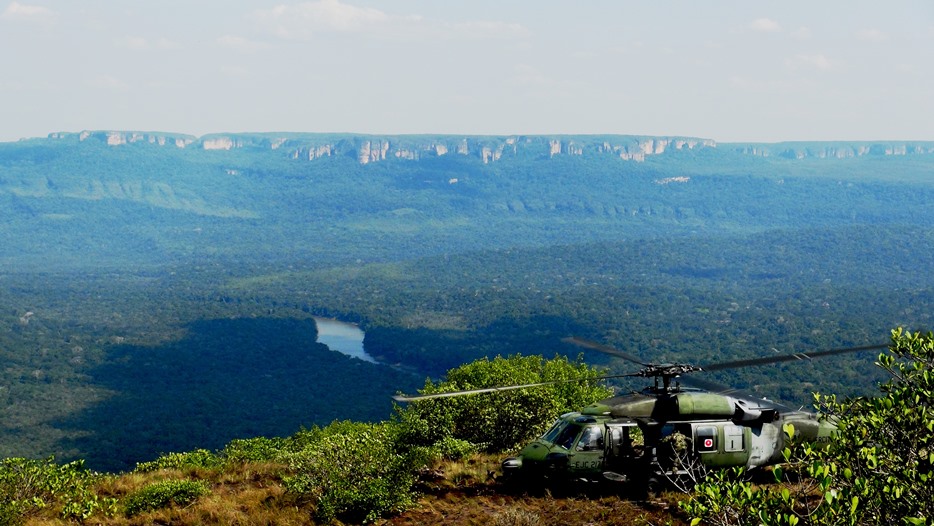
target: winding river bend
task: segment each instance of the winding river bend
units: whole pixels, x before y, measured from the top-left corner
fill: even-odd
[[[330,349],[352,357],[372,363],[379,363],[365,351],[363,343],[365,333],[355,324],[327,318],[314,317],[318,333],[316,342],[326,345]]]

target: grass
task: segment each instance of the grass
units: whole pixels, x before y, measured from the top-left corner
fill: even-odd
[[[445,461],[423,474],[420,489],[422,495],[414,509],[400,515],[376,521],[381,526],[406,526],[451,524],[509,526],[532,526],[550,524],[582,525],[685,524],[674,512],[678,495],[663,495],[659,501],[650,503],[630,501],[623,496],[606,493],[554,495],[547,491],[535,493],[505,488],[496,479],[501,459],[497,456],[478,454],[459,462]],[[181,526],[211,524],[238,525],[314,525],[311,510],[297,502],[286,492],[282,482],[285,466],[274,463],[231,463],[213,468],[165,469],[146,473],[132,473],[103,477],[92,488],[98,496],[116,498],[122,504],[119,512],[110,517],[97,513],[84,522],[106,526],[169,524]],[[173,505],[127,517],[122,508],[128,497],[153,484],[173,480],[190,480],[203,482],[210,492],[187,505]],[[30,517],[26,524],[32,526],[73,524],[58,517],[59,510],[48,508]]]

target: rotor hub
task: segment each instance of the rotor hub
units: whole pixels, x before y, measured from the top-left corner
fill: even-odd
[[[671,384],[671,380],[683,374],[704,370],[701,367],[688,364],[681,364],[674,363],[670,364],[649,364],[641,370],[628,376],[649,377],[655,378],[655,384],[654,391],[657,393],[668,393],[678,390],[678,385],[672,388]],[[659,379],[661,379],[661,387],[659,384]]]

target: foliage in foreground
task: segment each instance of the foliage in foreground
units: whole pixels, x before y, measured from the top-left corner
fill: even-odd
[[[287,490],[313,507],[315,519],[326,522],[340,516],[342,520],[370,522],[385,514],[404,511],[415,502],[415,496],[412,487],[415,481],[415,473],[411,468],[414,460],[398,449],[396,427],[388,423],[372,424],[346,422],[332,425],[335,432],[324,437],[313,446],[287,456],[289,471],[294,474],[283,479]]]
[[[699,521],[717,525],[753,524],[779,525],[826,524],[930,524],[934,519],[934,346],[934,333],[910,333],[899,330],[893,331],[890,353],[880,355],[877,364],[891,374],[892,378],[881,386],[882,396],[838,402],[835,396],[816,396],[821,415],[836,420],[839,430],[826,448],[800,445],[785,449],[785,458],[793,461],[784,469],[778,468],[773,471],[781,485],[758,487],[742,479],[742,470],[717,473],[698,486],[694,499],[685,502],[682,507]],[[791,426],[785,431],[794,434]]]
[[[98,496],[92,489],[92,485],[102,477],[84,468],[83,461],[77,461],[58,466],[51,457],[45,460],[36,460],[20,458],[8,458],[0,461],[0,525],[5,526],[19,523],[28,516],[50,507],[60,507],[60,517],[67,519],[85,519],[95,513],[112,514],[116,508],[115,499]]]

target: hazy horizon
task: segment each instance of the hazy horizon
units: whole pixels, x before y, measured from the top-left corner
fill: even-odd
[[[290,1],[250,0],[119,4],[54,0],[0,1],[0,46],[11,51],[0,57],[5,74],[0,84],[0,142],[85,130],[152,130],[201,136],[212,133],[313,132],[318,133],[488,135],[604,134],[701,137],[723,142],[934,140],[934,68],[934,4],[920,0],[886,4],[866,1],[790,2],[767,4],[732,1],[709,3],[595,1],[574,5],[551,1],[523,3],[346,0]]]

